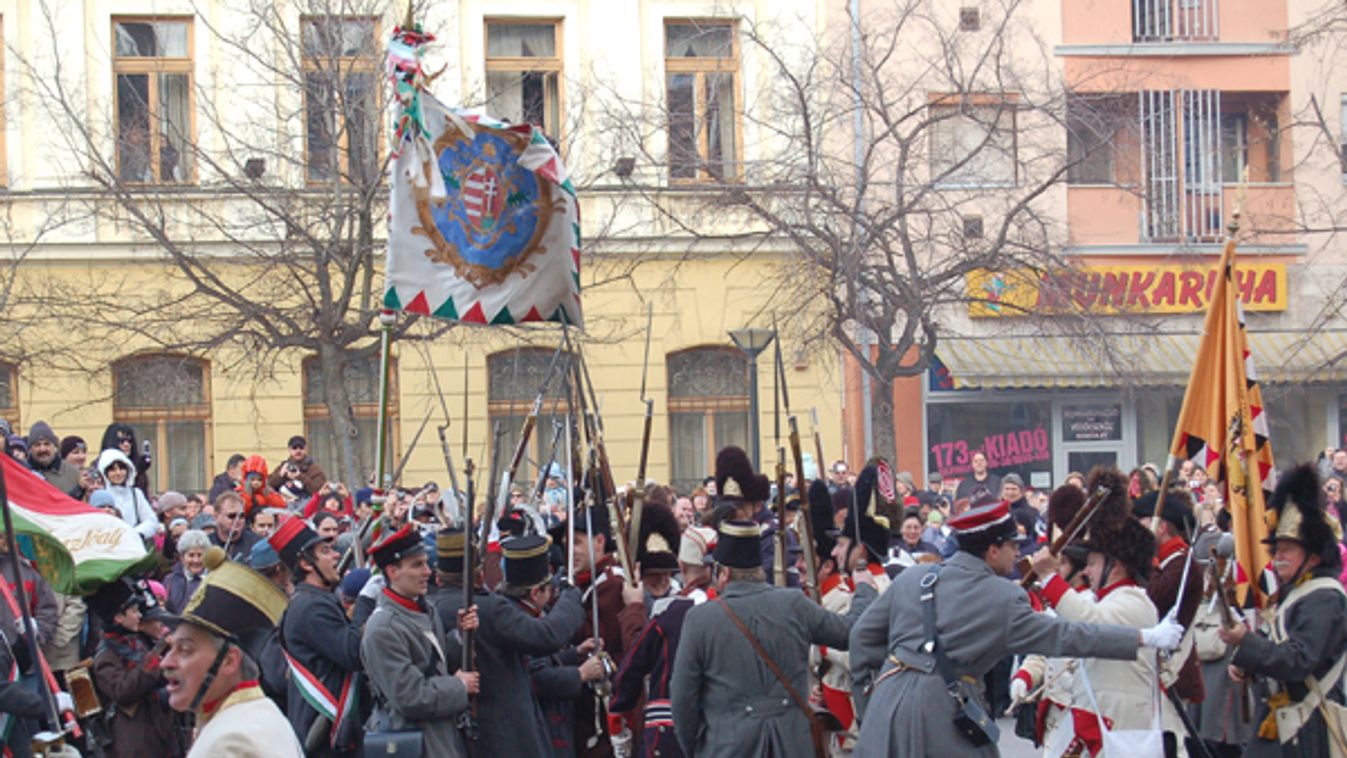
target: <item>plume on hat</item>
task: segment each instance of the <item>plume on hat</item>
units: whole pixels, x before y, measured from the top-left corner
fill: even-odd
[[[1280,475],[1269,503],[1269,538],[1264,542],[1273,542],[1278,539],[1293,539],[1299,541],[1308,553],[1321,556],[1321,565],[1334,567],[1342,564],[1338,546],[1340,529],[1321,505],[1319,476],[1313,464],[1302,464]]]

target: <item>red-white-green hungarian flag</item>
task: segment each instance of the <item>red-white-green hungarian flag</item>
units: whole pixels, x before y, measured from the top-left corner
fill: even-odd
[[[71,498],[8,456],[0,455],[15,534],[28,537],[32,544],[36,568],[56,591],[66,594],[88,594],[131,569],[147,568],[155,563],[155,555],[147,549],[141,536],[122,520]]]
[[[392,161],[384,307],[455,321],[482,324],[513,324],[548,320],[582,326],[579,279],[580,229],[576,196],[560,157],[541,131],[528,124],[510,125],[481,115],[449,108],[428,93],[420,59],[429,36],[417,29],[396,29],[389,47],[388,72],[400,106]]]

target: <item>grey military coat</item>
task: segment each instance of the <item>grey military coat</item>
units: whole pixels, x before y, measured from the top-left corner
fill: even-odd
[[[422,601],[423,610],[410,610],[381,592],[375,610],[367,621],[360,651],[366,673],[377,698],[377,706],[389,715],[392,730],[419,729],[423,733],[424,755],[446,758],[457,758],[467,754],[455,723],[458,715],[467,709],[469,702],[465,684],[449,674],[448,661],[455,661],[460,647],[449,644],[435,610]]]
[[[992,756],[999,754],[994,744],[977,748],[953,727],[955,708],[931,656],[919,651],[925,637],[920,581],[927,572],[918,566],[899,575],[877,602],[871,605],[851,631],[849,651],[857,713],[862,725],[853,758]],[[1026,594],[1017,584],[995,574],[983,559],[960,550],[948,559],[938,580],[935,603],[937,635],[957,675],[980,679],[1001,659],[1012,653],[1038,653],[1051,656],[1097,657],[1124,660],[1137,656],[1138,632],[1133,628],[1067,622],[1033,610]],[[896,665],[888,658],[891,653],[911,668],[881,681],[867,697],[866,687]]]
[[[672,717],[679,742],[687,756],[735,758],[770,755],[776,758],[813,757],[808,719],[717,602],[706,602],[690,610],[685,620],[671,678]],[[721,596],[770,655],[801,697],[809,697],[808,647],[819,644],[846,650],[849,629],[875,598],[875,588],[862,584],[857,590],[848,616],[827,612],[798,589],[781,589],[759,582],[731,582]]]
[[[474,753],[480,756],[545,756],[550,754],[548,730],[530,675],[530,658],[549,655],[565,648],[583,621],[584,614],[577,589],[567,588],[548,613],[540,617],[532,616],[516,601],[499,594],[477,594],[479,627],[476,637],[476,664],[483,683],[477,702],[479,734]]]

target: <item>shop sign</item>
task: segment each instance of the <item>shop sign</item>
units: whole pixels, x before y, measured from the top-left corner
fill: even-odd
[[[1121,423],[1122,409],[1119,404],[1081,404],[1062,406],[1063,442],[1083,442],[1122,441]]]
[[[997,272],[978,270],[967,275],[970,316],[988,318],[1057,313],[1136,314],[1167,314],[1201,312],[1206,310],[1218,276],[1216,264],[1206,266],[1133,264],[1108,266],[1086,266],[1042,272],[1026,269]],[[1239,264],[1235,273],[1240,298],[1245,311],[1285,311],[1288,303],[1286,268],[1282,263]]]
[[[990,434],[980,439],[970,440],[962,439],[932,444],[930,451],[936,469],[944,476],[960,476],[971,472],[971,458],[974,451],[981,450],[987,455],[989,468],[993,470],[1021,467],[1034,462],[1051,460],[1050,436],[1046,428],[1039,426],[1035,428]]]

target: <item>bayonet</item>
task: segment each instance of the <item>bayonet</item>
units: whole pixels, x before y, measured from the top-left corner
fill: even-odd
[[[813,534],[813,528],[806,488],[808,483],[805,477],[801,441],[797,418],[791,413],[787,379],[781,353],[781,340],[778,334],[776,341],[776,362],[782,403],[788,418],[789,440],[795,471],[795,486],[800,505],[797,521],[799,525],[798,531],[806,569],[805,581],[811,598],[816,602],[821,601],[817,578],[817,559]]]
[[[653,303],[649,303],[647,314],[647,326],[640,393],[639,397],[645,408],[641,448],[635,485],[632,492],[628,495],[627,501],[630,512],[630,522],[628,544],[637,546],[639,551],[640,534],[648,459],[651,438],[653,417],[653,399],[647,397],[646,393],[653,325]]]
[[[567,334],[558,345],[533,403],[530,413],[525,419],[512,457],[508,467],[502,475],[500,487],[496,494],[494,511],[490,514],[494,517],[504,513],[508,502],[510,486],[517,471],[523,460],[537,420],[543,405],[547,391],[562,359],[563,349],[570,339]]]

